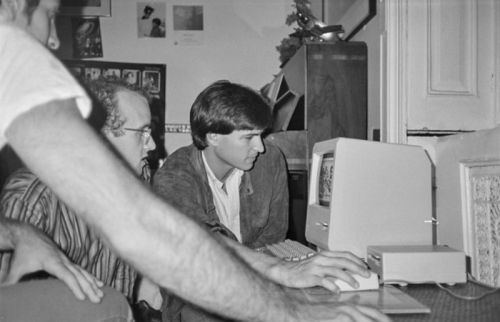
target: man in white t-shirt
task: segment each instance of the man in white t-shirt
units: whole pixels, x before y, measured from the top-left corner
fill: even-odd
[[[1,20],[14,22],[15,27],[6,22],[0,23],[0,146],[9,143],[25,164],[80,216],[97,230],[107,244],[139,271],[161,286],[186,300],[212,312],[218,313],[232,319],[262,321],[327,321],[347,319],[358,321],[388,321],[387,317],[375,309],[343,302],[311,303],[304,293],[285,288],[265,278],[261,274],[271,277],[270,271],[276,271],[276,263],[246,261],[236,254],[247,251],[241,245],[224,243],[151,192],[115,154],[99,138],[82,117],[87,115],[90,109],[89,100],[77,83],[54,57],[32,38],[53,48],[58,45],[54,19],[60,0],[2,0],[0,7]],[[8,224],[1,227],[4,245],[12,247],[17,257],[19,246],[15,228]]]
[[[71,319],[76,321],[90,319],[98,321],[115,317],[117,321],[127,321],[132,319],[130,310],[124,297],[119,293],[103,287],[103,283],[77,265],[70,262],[48,237],[30,225],[0,217],[0,250],[13,250],[13,256],[9,266],[3,265],[0,274],[0,310],[4,319],[11,320],[33,320],[46,321],[56,319]],[[54,20],[59,4],[59,0],[28,0],[24,1],[4,0],[0,6],[0,53],[1,57],[0,72],[1,81],[0,86],[0,149],[5,146],[7,139],[5,132],[18,116],[29,111],[33,107],[53,100],[75,98],[82,114],[87,115],[90,110],[90,103],[85,93],[59,61],[50,54],[40,43],[45,44],[52,49],[57,49],[59,42],[54,26]],[[70,289],[65,288],[59,280],[43,280],[11,285],[27,274],[39,271],[43,270],[63,281]],[[77,301],[89,298],[90,302]],[[76,297],[67,294],[71,290]],[[39,41],[34,43],[33,37]],[[103,301],[104,289],[106,296]]]

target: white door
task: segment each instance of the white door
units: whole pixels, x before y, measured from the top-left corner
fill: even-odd
[[[408,130],[472,130],[490,128],[495,125],[495,106],[494,57],[495,47],[493,2],[489,0],[446,0],[418,1],[411,0],[409,4],[408,63],[408,71],[411,76],[408,81]]]
[[[496,0],[419,0],[397,1],[387,0],[388,8],[387,15],[389,30],[387,35],[389,44],[387,66],[388,83],[387,94],[388,101],[387,108],[388,114],[387,131],[389,140],[402,142],[406,142],[406,136],[419,131],[443,131],[474,130],[491,128],[500,123],[499,82],[494,76],[500,71],[500,43],[500,22],[495,20],[500,17],[500,2]]]

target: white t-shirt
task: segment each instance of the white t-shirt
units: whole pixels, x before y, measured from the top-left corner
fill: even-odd
[[[60,61],[32,36],[20,28],[2,22],[0,26],[0,149],[7,143],[5,132],[14,119],[21,114],[37,106],[56,100],[75,98],[83,117],[87,117],[91,109],[91,102],[83,89]]]

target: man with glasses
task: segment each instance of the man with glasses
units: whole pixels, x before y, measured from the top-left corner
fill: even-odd
[[[108,248],[91,228],[64,203],[60,201],[56,194],[28,169],[20,169],[11,176],[4,187],[0,199],[0,210],[4,217],[29,223],[41,230],[54,241],[73,263],[78,264],[107,285],[113,287],[122,293],[132,302],[133,289],[136,278],[136,272]],[[127,84],[120,81],[94,80],[87,83],[90,96],[94,98],[95,113],[88,120],[115,149],[138,175],[147,167],[145,160],[148,152],[157,148],[151,136],[151,116],[149,106],[145,94],[132,88]]]

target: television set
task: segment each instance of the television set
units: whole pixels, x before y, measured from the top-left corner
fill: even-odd
[[[432,163],[423,147],[401,144],[394,144],[347,138],[336,138],[329,140],[318,142],[313,146],[309,183],[309,189],[306,225],[306,240],[321,249],[350,251],[362,258],[366,258],[366,246],[381,245],[433,245],[432,182]]]

